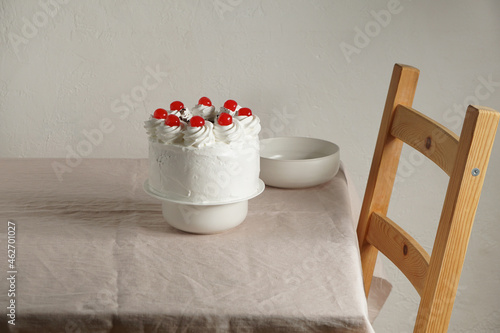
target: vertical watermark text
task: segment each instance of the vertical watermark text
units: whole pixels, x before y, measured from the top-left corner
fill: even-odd
[[[7,269],[8,290],[7,294],[8,298],[7,314],[8,320],[9,325],[15,325],[16,317],[16,277],[17,273],[16,258],[16,224],[12,221],[7,221],[7,251],[8,271]]]

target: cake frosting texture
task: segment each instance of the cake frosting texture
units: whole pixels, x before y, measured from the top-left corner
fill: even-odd
[[[193,116],[186,122],[177,118],[177,114],[182,113],[182,110],[171,110],[164,119],[157,119],[153,116],[145,122],[146,131],[149,137],[149,177],[148,182],[150,188],[167,199],[189,203],[202,204],[232,202],[245,199],[255,194],[259,189],[261,183],[259,179],[260,168],[259,143],[260,119],[254,115],[237,115],[233,117],[226,113],[221,113],[215,117],[213,113],[214,108],[206,97],[203,97],[197,106],[193,107]],[[205,103],[206,108],[200,107],[201,101]]]

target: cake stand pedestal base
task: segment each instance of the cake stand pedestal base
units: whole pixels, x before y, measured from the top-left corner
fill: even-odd
[[[200,234],[211,234],[223,232],[239,225],[245,220],[248,212],[248,200],[244,200],[239,202],[226,204],[210,205],[181,204],[164,200],[162,203],[162,210],[164,218],[168,224],[175,228],[186,232]]]
[[[162,201],[162,210],[163,216],[167,223],[175,228],[186,232],[198,234],[213,234],[220,233],[235,227],[242,223],[246,218],[248,211],[248,201],[262,193],[265,189],[265,185],[263,181],[259,179],[258,186],[254,192],[247,196],[224,202],[206,202],[194,203],[185,198],[180,198],[177,196],[159,192],[149,186],[149,180],[145,181],[143,187],[146,193]]]

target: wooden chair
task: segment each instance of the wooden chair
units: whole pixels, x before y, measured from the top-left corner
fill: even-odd
[[[389,258],[410,281],[421,297],[414,332],[446,332],[449,323],[465,255],[500,115],[499,113],[491,109],[475,106],[468,106],[460,138],[449,130],[411,107],[415,93],[419,72],[416,68],[404,65],[396,64],[394,68],[367,185],[357,230],[361,254],[365,293],[369,293],[376,258],[379,251]],[[403,143],[407,144],[417,150],[438,165],[450,178],[431,256],[425,251],[421,245],[399,226],[386,216]]]

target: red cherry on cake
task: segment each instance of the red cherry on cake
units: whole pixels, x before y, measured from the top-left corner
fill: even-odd
[[[156,119],[166,119],[168,115],[168,112],[165,110],[161,108],[159,108],[154,112],[153,117]]]
[[[230,114],[226,113],[221,113],[218,118],[218,124],[222,126],[232,125],[232,117]]]
[[[193,116],[190,120],[190,126],[193,127],[201,127],[205,125],[205,121],[203,117],[199,116]]]
[[[211,100],[207,97],[201,97],[199,100],[198,104],[208,106],[212,106],[212,104]]]
[[[252,112],[251,109],[244,107],[246,108],[241,108],[238,112],[238,116],[252,116]]]
[[[170,114],[171,115],[168,115],[165,121],[165,125],[169,126],[170,127],[175,127],[180,126],[180,120],[178,116]]]
[[[224,104],[224,108],[228,109],[232,111],[235,111],[237,106],[238,105],[236,101],[232,100],[227,100]]]
[[[179,111],[185,108],[183,103],[179,101],[175,101],[170,104],[170,110],[175,111]]]

